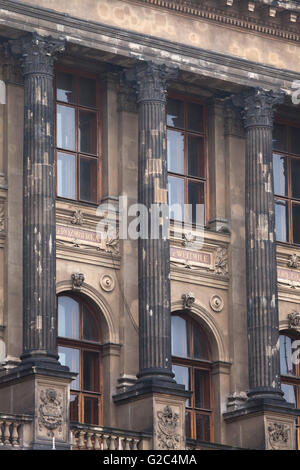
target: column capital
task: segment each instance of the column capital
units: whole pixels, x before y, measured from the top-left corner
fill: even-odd
[[[178,68],[167,66],[164,64],[156,63],[152,61],[146,61],[148,62],[139,63],[135,69],[135,86],[137,93],[137,102],[157,101],[164,103],[166,102],[167,86],[167,81],[176,78],[178,73]]]
[[[285,94],[283,90],[265,90],[261,88],[255,88],[250,91],[245,93],[243,96],[243,107],[242,116],[245,128],[256,126],[263,127],[273,127],[273,119],[275,106],[283,103]]]
[[[53,76],[54,72],[54,62],[58,53],[62,53],[65,49],[65,39],[56,39],[49,36],[47,37],[41,36],[36,33],[29,34],[17,40],[14,40],[10,42],[12,53],[20,57],[24,76],[28,74],[44,74]]]

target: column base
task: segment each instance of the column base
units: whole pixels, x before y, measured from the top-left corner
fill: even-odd
[[[10,415],[26,416],[26,427],[23,436],[22,448],[29,449],[52,449],[54,440],[55,449],[69,449],[69,420],[70,382],[75,378],[76,374],[70,373],[68,368],[59,365],[54,368],[52,363],[36,365],[22,363],[19,367],[0,372],[0,413]]]
[[[300,410],[295,409],[293,405],[287,402],[283,399],[266,396],[256,397],[251,397],[238,409],[222,414],[227,425],[227,436],[229,436],[227,444],[248,449],[271,450],[296,450],[296,420],[298,415],[300,415]]]

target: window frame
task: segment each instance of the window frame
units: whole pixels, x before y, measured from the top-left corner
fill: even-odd
[[[213,399],[212,376],[212,366],[213,362],[211,359],[211,350],[208,339],[205,337],[206,345],[209,357],[209,360],[201,359],[196,359],[192,357],[186,357],[174,356],[172,353],[172,366],[181,366],[186,367],[190,370],[191,368],[191,388],[188,390],[192,392],[191,399],[191,405],[185,407],[187,413],[189,413],[191,417],[191,436],[186,439],[197,440],[196,431],[196,415],[202,415],[209,416],[209,441],[206,442],[213,442],[214,434],[214,416]],[[196,408],[195,403],[195,375],[194,371],[195,369],[207,372],[208,374],[208,384],[209,404],[209,408]],[[189,343],[189,350],[193,353],[193,334],[190,332],[197,330],[201,330],[203,336],[205,336],[205,331],[201,327],[196,320],[194,320],[186,311],[178,311],[176,312],[172,312],[172,317],[178,316],[186,320],[187,324],[187,332]]]
[[[208,227],[209,215],[209,176],[208,153],[208,111],[206,103],[203,99],[180,93],[170,90],[172,91],[168,91],[167,99],[175,99],[182,101],[184,105],[184,125],[183,129],[167,125],[167,105],[166,108],[166,114],[165,118],[166,128],[166,140],[168,140],[168,132],[169,130],[184,134],[184,174],[173,172],[168,170],[168,180],[170,175],[184,180],[184,204],[189,204],[188,199],[188,183],[189,181],[193,182],[204,183],[204,227]],[[203,138],[204,166],[204,177],[200,177],[190,176],[188,173],[188,149],[187,140],[188,136],[200,137]],[[187,103],[192,103],[201,105],[203,109],[203,132],[193,131],[189,131],[187,127]],[[197,226],[194,222],[185,222],[193,228],[197,228]],[[174,219],[170,219],[172,222],[181,223],[181,221]],[[188,221],[188,215],[185,209],[184,216]]]
[[[103,421],[103,374],[102,345],[102,334],[100,324],[98,319],[89,303],[80,296],[69,292],[61,292],[57,297],[57,339],[56,344],[57,348],[62,347],[79,350],[79,389],[72,389],[72,382],[70,385],[70,396],[78,396],[78,423],[87,424],[84,420],[84,398],[98,398],[98,423],[92,424],[93,425],[101,425]],[[79,339],[75,339],[71,338],[58,336],[58,301],[59,297],[68,297],[76,301],[79,305]],[[96,372],[96,367],[93,371],[93,375],[99,375],[98,379],[99,391],[97,392],[83,389],[83,353],[87,351],[98,354],[97,363],[98,371]],[[98,327],[99,337],[99,341],[94,341],[82,339],[83,331],[83,306],[87,309],[94,319]]]
[[[275,186],[274,189],[274,205],[278,201],[285,201],[287,205],[288,215],[288,241],[276,240],[276,242],[284,245],[285,246],[293,246],[296,248],[300,248],[300,242],[295,244],[293,237],[293,217],[292,213],[293,205],[295,204],[300,206],[300,198],[294,198],[292,195],[291,163],[292,158],[300,162],[300,151],[298,155],[290,152],[291,140],[290,133],[288,129],[292,127],[298,128],[300,133],[300,122],[295,121],[282,118],[275,116],[274,125],[278,124],[286,126],[286,136],[287,140],[286,145],[287,151],[274,149],[272,145],[272,155],[281,155],[286,158],[287,166],[287,184],[288,194],[287,196],[279,195],[275,194]],[[273,164],[273,158],[272,161]]]
[[[54,173],[55,171],[56,199],[69,202],[94,206],[99,204],[101,200],[102,188],[102,132],[102,116],[101,111],[102,111],[101,88],[97,74],[82,70],[77,69],[59,64],[55,65],[54,88],[54,138],[55,160]],[[76,196],[74,199],[61,196],[58,195],[58,185],[57,154],[60,152],[75,156],[76,165],[75,174],[75,186]],[[69,107],[75,109],[75,151],[64,149],[57,146],[57,105]],[[80,152],[79,147],[78,135],[79,125],[79,110],[93,112],[96,114],[97,151],[96,154]],[[97,161],[96,201],[88,201],[80,198],[80,164],[81,158]],[[61,101],[57,99],[57,72],[73,75],[75,79],[75,103],[69,103]],[[86,78],[95,80],[96,88],[96,106],[94,107],[79,105],[78,100],[78,78]]]
[[[296,386],[296,408],[300,410],[300,364],[296,364],[296,375],[287,375],[281,374],[280,377],[281,384]],[[279,332],[279,336],[285,336],[289,337],[293,341],[300,340],[299,334],[292,332],[288,330],[283,330]],[[297,416],[296,425],[296,433],[297,449],[300,450],[300,416]]]

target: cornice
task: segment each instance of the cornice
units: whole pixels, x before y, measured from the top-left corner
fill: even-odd
[[[137,4],[144,4],[187,15],[215,22],[220,24],[238,28],[279,38],[298,42],[300,39],[300,3],[293,1],[286,2],[282,1],[263,1],[257,0],[253,2],[244,1],[246,8],[239,10],[233,8],[237,0],[225,1],[218,1],[218,7],[214,7],[201,0],[128,0]],[[250,16],[251,10],[255,11],[256,6],[260,9],[260,13],[259,17]],[[248,4],[253,4],[251,8]],[[280,20],[276,19],[280,16]]]

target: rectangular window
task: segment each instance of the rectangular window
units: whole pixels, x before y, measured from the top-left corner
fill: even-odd
[[[207,189],[207,145],[206,114],[204,106],[200,101],[174,95],[168,97],[166,123],[167,121],[167,146],[168,168],[168,191],[170,210],[170,218],[174,220],[187,222],[192,224],[205,225],[205,209]]]
[[[274,125],[273,138],[273,169],[274,183],[275,205],[276,236],[277,241],[300,245],[300,124],[299,127],[285,123],[276,122]]]
[[[99,87],[95,76],[89,74],[73,72],[58,68],[56,72],[55,88],[56,104],[56,168],[57,196],[63,198],[91,203],[97,203],[100,197],[99,190],[99,176],[101,162],[100,147],[100,116]]]

